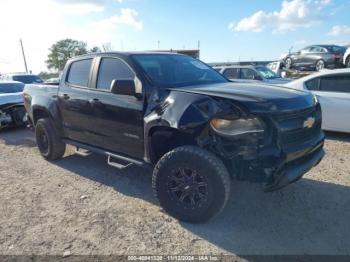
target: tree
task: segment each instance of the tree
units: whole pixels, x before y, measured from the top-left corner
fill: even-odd
[[[67,61],[71,58],[75,56],[82,55],[87,53],[87,44],[84,42],[76,40],[70,39],[65,39],[57,42],[51,46],[47,61],[46,62],[49,69],[54,69],[58,71],[62,71]]]
[[[97,53],[101,52],[101,49],[97,46],[95,46],[89,50],[89,53]]]

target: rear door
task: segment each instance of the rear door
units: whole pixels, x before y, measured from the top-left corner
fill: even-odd
[[[143,135],[143,108],[144,104],[143,101],[133,96],[112,94],[110,91],[112,80],[135,80],[136,75],[132,69],[121,58],[115,57],[102,57],[97,59],[95,64],[93,86],[89,94],[89,100],[91,112],[91,116],[90,120],[92,124],[90,130],[94,137],[93,142],[94,145],[114,152],[139,158],[143,158],[144,154]]]
[[[313,80],[313,82],[310,81],[307,85],[317,95],[321,104],[323,117],[323,128],[327,130],[345,132],[350,132],[349,111],[350,113],[350,74],[339,74],[337,75],[325,76],[318,79]]]
[[[91,58],[74,61],[70,64],[67,72],[60,84],[58,95],[58,101],[60,112],[61,113],[63,130],[67,138],[84,143],[88,143],[90,138],[89,129],[91,125],[91,109],[88,101],[88,97],[87,93],[89,92],[90,78],[92,68],[93,60],[92,58]]]

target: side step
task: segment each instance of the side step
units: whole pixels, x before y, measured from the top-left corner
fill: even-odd
[[[76,147],[75,153],[85,157],[91,155],[92,153],[96,153],[104,155],[108,156],[107,157],[107,163],[111,166],[119,169],[123,169],[135,164],[135,165],[143,167],[147,167],[151,165],[141,160],[136,159],[121,155],[114,153],[109,152],[102,149],[87,145],[74,141],[67,139],[62,140],[67,144],[71,145],[75,147]]]

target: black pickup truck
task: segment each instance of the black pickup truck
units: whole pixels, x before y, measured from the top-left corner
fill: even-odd
[[[42,156],[48,160],[54,160],[63,157],[66,144],[74,145],[78,153],[97,152],[107,156],[108,164],[121,169],[133,165],[153,167],[152,188],[161,205],[168,213],[181,220],[191,222],[204,222],[222,211],[230,195],[231,179],[264,183],[265,191],[277,190],[299,179],[308,171],[320,162],[323,156],[324,135],[321,129],[321,109],[316,97],[306,92],[260,84],[232,83],[203,62],[183,55],[168,53],[110,53],[92,54],[75,58],[67,62],[59,86],[45,85],[26,85],[24,92],[25,107],[34,126],[38,147]]]

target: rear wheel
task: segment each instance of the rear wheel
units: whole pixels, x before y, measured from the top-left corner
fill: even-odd
[[[228,171],[220,159],[213,154],[203,149],[193,146],[184,146],[175,149],[162,157],[156,166],[153,173],[152,182],[154,193],[163,208],[171,215],[180,220],[188,222],[197,223],[206,221],[218,214],[223,210],[228,200],[230,193],[230,179]]]
[[[56,130],[52,122],[48,117],[43,119],[39,119],[36,124],[35,128],[35,132],[37,144],[40,152],[43,157],[48,160],[55,160],[61,158],[65,152],[66,144],[62,142],[60,138],[57,134]]]
[[[347,68],[350,68],[350,56],[348,56],[346,60],[346,63],[345,64]]]
[[[315,67],[317,71],[320,71],[324,69],[325,67],[325,62],[322,60],[318,60],[316,63]]]

